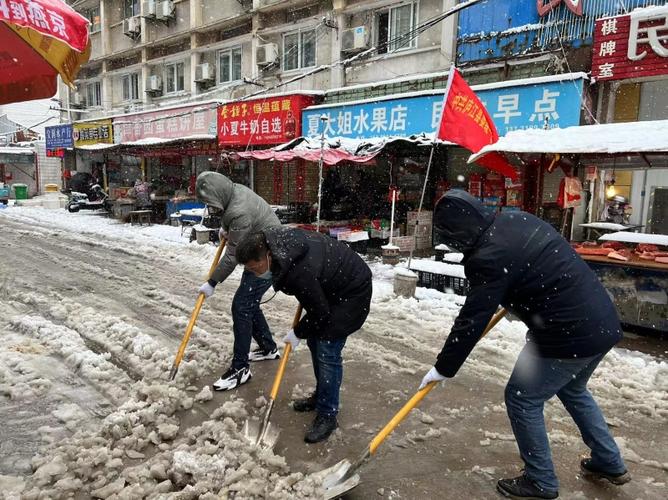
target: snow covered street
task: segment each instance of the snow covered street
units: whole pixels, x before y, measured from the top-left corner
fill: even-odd
[[[236,391],[211,394],[210,385],[228,367],[232,349],[230,304],[241,274],[240,267],[205,304],[175,382],[168,382],[168,373],[201,284],[216,250],[212,245],[190,244],[178,227],[124,225],[96,214],[13,207],[0,210],[0,337],[0,497],[7,498],[318,498],[318,471],[345,458],[356,458],[373,436],[414,393],[424,372],[431,367],[464,298],[418,288],[418,300],[398,298],[392,293],[392,268],[373,260],[374,294],[371,313],[363,329],[350,338],[344,351],[344,377],[339,431],[326,443],[306,446],[302,438],[312,416],[293,412],[289,400],[308,393],[313,383],[309,352],[303,345],[290,360],[271,420],[283,431],[274,452],[254,450],[243,441],[240,431],[246,417],[262,416],[277,363],[253,364],[253,380]],[[385,443],[361,472],[362,484],[346,498],[494,498],[496,479],[516,475],[521,465],[503,402],[503,388],[524,341],[524,325],[504,319],[477,347],[457,377],[434,390]],[[589,384],[623,452],[634,481],[620,488],[586,481],[579,475],[579,458],[587,451],[570,417],[558,401],[551,401],[545,412],[563,498],[606,499],[664,498],[668,480],[668,361],[619,346],[608,355]],[[297,303],[293,298],[280,294],[262,307],[276,339],[288,330]]]

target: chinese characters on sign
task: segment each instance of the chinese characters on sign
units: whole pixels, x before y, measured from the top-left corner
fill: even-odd
[[[615,80],[668,74],[668,5],[635,10],[627,15],[598,19],[595,24],[592,64],[592,76],[597,80]]]
[[[64,125],[58,125],[45,127],[45,146],[47,150],[53,150],[65,148],[71,148],[74,146],[73,137],[73,128],[71,124]]]
[[[216,108],[214,104],[201,106],[191,106],[158,112],[149,112],[122,116],[114,119],[114,138],[116,143],[130,142],[150,138],[176,139],[202,135],[215,135]]]
[[[320,117],[323,113],[328,119],[325,123],[325,136],[332,137],[365,138],[396,136],[409,136],[422,133],[432,133],[439,128],[443,104],[443,92],[398,99],[328,107],[319,106],[307,109],[302,113],[302,136],[319,137],[322,131]],[[491,116],[500,136],[512,130],[532,128],[555,128],[579,125],[581,96],[584,81],[580,78],[537,84],[478,90],[476,94]],[[472,103],[466,112],[475,111],[474,118],[479,115]],[[466,110],[467,103],[461,103]]]
[[[76,12],[63,3],[47,2],[40,2],[29,0],[0,0],[0,20],[17,25],[33,29],[41,33],[61,40],[80,52],[85,49],[88,38],[88,24],[83,22],[76,22],[76,17],[81,18]]]
[[[278,144],[295,138],[301,129],[301,109],[313,103],[313,98],[305,95],[288,95],[284,96],[222,104],[218,109],[218,140],[220,145],[255,145]]]
[[[112,124],[111,120],[104,120],[96,122],[75,123],[73,126],[73,132],[72,134],[75,146],[88,145],[100,143],[113,143],[113,139]]]

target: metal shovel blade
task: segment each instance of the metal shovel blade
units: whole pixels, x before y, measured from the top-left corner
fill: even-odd
[[[246,420],[242,430],[242,434],[247,442],[253,446],[256,446],[267,449],[273,449],[278,440],[280,434],[280,430],[279,428],[268,423],[262,438],[260,440],[260,422],[256,420]]]
[[[359,474],[355,474],[349,477],[347,475],[351,467],[351,462],[346,459],[338,463],[331,467],[320,472],[323,476],[322,487],[324,491],[324,499],[328,500],[338,498],[353,489],[359,484],[360,480]]]

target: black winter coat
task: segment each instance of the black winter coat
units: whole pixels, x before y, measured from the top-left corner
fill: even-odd
[[[444,376],[453,377],[480,338],[486,326],[499,304],[520,318],[528,327],[527,341],[534,343],[540,356],[548,358],[587,357],[606,352],[623,337],[617,313],[606,291],[594,273],[563,237],[548,224],[534,216],[523,212],[507,212],[496,215],[468,193],[458,190],[451,190],[438,201],[434,218],[437,233],[446,244],[464,253],[465,271],[470,284],[470,291],[434,367]]]
[[[315,337],[326,340],[345,338],[360,328],[368,316],[372,291],[372,274],[365,262],[345,244],[319,233],[287,228],[272,228],[264,231],[272,258],[271,268],[274,289],[296,297],[307,312],[294,330],[297,337],[302,338]]]

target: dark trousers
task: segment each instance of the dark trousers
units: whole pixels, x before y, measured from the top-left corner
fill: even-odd
[[[307,343],[310,350],[316,382],[316,411],[320,414],[331,416],[337,416],[339,407],[339,394],[343,376],[342,358],[341,353],[346,342],[346,338],[331,340],[324,340],[316,338],[308,338]]]
[[[241,281],[232,303],[232,309],[234,340],[234,355],[232,365],[234,369],[240,369],[249,365],[248,356],[251,344],[251,339],[255,339],[260,348],[267,352],[276,348],[271,332],[260,307],[261,300],[264,294],[271,285],[271,281],[259,278],[249,271],[244,271]]]

